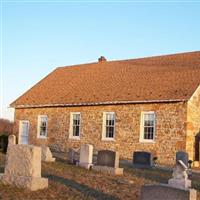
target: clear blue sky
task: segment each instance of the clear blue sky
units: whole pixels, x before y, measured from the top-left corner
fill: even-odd
[[[54,69],[59,66],[91,62],[97,61],[98,57],[102,55],[111,60],[144,57],[148,56],[200,50],[200,2],[189,2],[185,3],[177,2],[145,2],[141,3],[137,2],[132,3],[128,2],[103,3],[87,2],[62,2],[58,3],[36,2],[23,2],[21,1],[11,2],[7,1],[3,1],[2,25],[3,43],[2,40],[3,70],[3,98],[0,99],[3,103],[3,117],[13,119],[13,111],[7,108],[10,103]]]

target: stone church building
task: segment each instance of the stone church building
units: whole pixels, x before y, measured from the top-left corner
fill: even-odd
[[[79,149],[81,144],[92,144],[96,150],[106,149],[119,151],[121,158],[128,159],[132,159],[133,152],[138,151],[147,151],[158,157],[158,163],[166,165],[174,163],[176,151],[187,151],[191,160],[199,160],[200,110],[200,52],[178,54],[126,60],[114,61],[108,61],[103,57],[99,58],[98,62],[71,66],[60,67],[56,69],[11,104],[15,109],[15,123],[14,132],[18,137],[18,142],[23,144],[34,144],[38,145],[45,144],[49,145],[51,149],[58,151],[67,152],[69,148]]]

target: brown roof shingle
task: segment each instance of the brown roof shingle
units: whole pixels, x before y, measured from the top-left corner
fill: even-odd
[[[12,107],[29,107],[48,106],[65,105],[88,104],[96,104],[100,103],[104,104],[125,102],[166,101],[171,101],[188,100],[197,88],[200,83],[200,51],[196,52],[152,57],[146,58],[115,61],[105,61],[94,63],[78,65],[67,67],[60,67],[55,70],[33,87],[11,104]]]

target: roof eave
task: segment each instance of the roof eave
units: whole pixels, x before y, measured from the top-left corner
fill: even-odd
[[[104,105],[111,105],[126,104],[130,104],[153,103],[166,103],[181,102],[185,102],[189,100],[187,99],[167,99],[165,100],[151,100],[133,101],[120,101],[96,102],[91,102],[73,103],[69,103],[47,104],[29,105],[12,105],[11,103],[10,107],[17,108],[34,108],[51,107],[65,107],[82,106],[87,106]]]

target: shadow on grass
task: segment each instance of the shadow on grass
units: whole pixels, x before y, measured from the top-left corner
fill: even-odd
[[[144,178],[149,180],[154,181],[161,183],[167,183],[169,178],[171,178],[171,174],[169,172],[153,170],[154,169],[146,169],[130,168],[126,168],[126,171],[130,174],[135,175],[135,176]]]
[[[65,179],[62,177],[57,176],[53,175],[47,175],[44,177],[46,177],[55,182],[57,182],[79,191],[85,195],[87,197],[89,196],[94,198],[98,200],[106,199],[107,200],[117,200],[119,199],[111,195],[107,194],[104,193],[95,189],[91,188],[87,186],[76,182],[72,180]]]
[[[126,168],[126,172],[135,176],[144,178],[149,180],[159,182],[157,183],[162,183],[167,184],[169,179],[172,178],[172,172],[158,169],[141,169],[135,168],[131,167],[133,168]],[[192,188],[199,190],[200,190],[200,184],[199,173],[198,175],[194,173],[191,178],[192,182]]]

